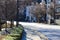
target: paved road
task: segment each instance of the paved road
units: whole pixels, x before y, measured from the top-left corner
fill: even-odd
[[[44,34],[48,37],[49,40],[60,40],[60,30],[54,29],[39,29],[39,33],[40,32]]]
[[[42,24],[38,24],[34,23],[30,24],[32,23],[27,24],[29,23],[19,23],[22,24],[24,26],[25,30],[25,31],[23,36],[25,37],[27,39],[21,38],[23,39],[21,40],[34,40],[28,37],[28,39],[26,37],[26,36],[24,36],[25,35],[26,35],[27,32],[28,30],[28,34],[30,32],[31,33],[35,35],[36,35],[33,30],[40,32],[46,36],[46,38],[47,36],[49,40],[60,40],[60,27],[59,26],[51,25],[53,26]],[[29,36],[34,37],[32,35]],[[43,27],[43,25],[44,25],[44,26]],[[54,27],[55,27],[55,28],[54,29]],[[26,33],[25,33],[25,32],[26,32]]]
[[[22,38],[22,40],[41,40],[40,36],[38,35],[36,31],[38,31],[30,28],[29,27],[31,26],[27,27],[29,26],[24,26],[24,30]]]
[[[38,31],[37,29],[32,26],[24,25],[23,24],[24,28],[24,32],[22,38],[22,40],[47,40],[47,36],[46,38],[45,35],[44,35],[39,32]]]

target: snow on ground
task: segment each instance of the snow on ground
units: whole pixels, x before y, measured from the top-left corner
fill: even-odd
[[[47,24],[37,23],[29,23],[23,22],[19,22],[19,24],[26,25],[28,25],[40,28],[49,29],[60,29],[60,26],[58,25],[51,25]]]
[[[60,26],[58,25],[52,25],[39,23],[33,23],[23,22],[19,22],[19,24],[26,25],[28,25],[40,28],[49,29],[60,29]],[[16,21],[14,21],[15,26],[16,25]],[[7,21],[7,23],[10,23],[10,21]]]

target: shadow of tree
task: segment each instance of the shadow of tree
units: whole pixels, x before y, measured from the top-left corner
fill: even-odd
[[[37,30],[34,30],[29,28],[25,28],[24,32],[23,33],[22,40],[28,40],[26,39],[33,40],[32,38],[28,37],[27,38],[27,34],[31,34],[31,36],[34,35],[40,36],[39,37],[41,36],[37,35],[37,31],[36,33]]]
[[[26,40],[26,33],[27,32],[23,31],[22,38],[21,40]]]
[[[26,32],[31,33],[29,34],[40,36],[36,33],[40,31],[38,30],[33,29],[34,28],[36,27],[32,27],[32,29],[31,28],[25,28]]]

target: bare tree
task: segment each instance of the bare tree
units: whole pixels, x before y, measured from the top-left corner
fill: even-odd
[[[53,19],[55,22],[55,15],[54,10],[55,12],[54,8],[54,4],[55,3],[51,2],[49,8],[48,9],[48,13],[49,13],[51,17],[51,21]]]
[[[7,22],[8,20],[11,21],[11,28],[13,23],[12,19],[13,21],[16,15],[16,8],[17,10],[16,5],[16,0],[5,0],[5,6],[4,4],[5,8],[5,12],[4,12],[6,19]],[[7,25],[7,24],[6,23],[6,25]]]
[[[45,2],[41,2],[39,5],[36,1],[36,5],[34,6],[34,10],[32,10],[32,12],[36,17],[38,22],[41,21],[39,20],[42,15],[44,16],[46,13],[46,6]]]
[[[36,4],[35,9],[35,15],[37,19],[38,23],[39,22],[39,18],[41,15],[40,16],[41,12],[41,5],[40,4]]]
[[[54,14],[54,3],[52,1],[50,4],[49,11],[49,13],[52,17]]]
[[[0,30],[1,32],[2,25],[3,23],[1,22],[3,22],[2,19],[5,19],[4,12],[4,8],[5,8],[4,4],[4,0],[0,0]]]

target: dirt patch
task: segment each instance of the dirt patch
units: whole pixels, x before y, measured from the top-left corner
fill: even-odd
[[[0,36],[0,40],[2,40],[7,36]]]

